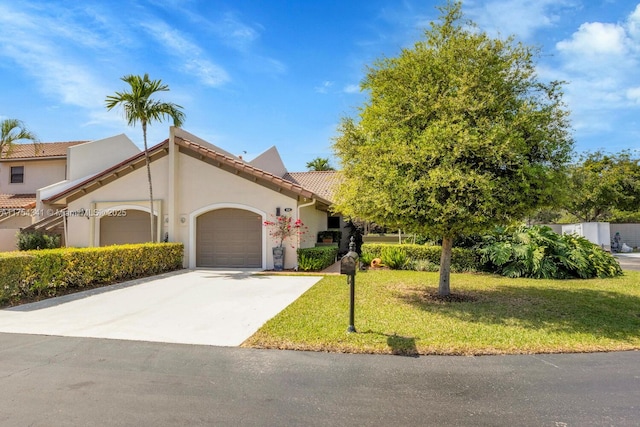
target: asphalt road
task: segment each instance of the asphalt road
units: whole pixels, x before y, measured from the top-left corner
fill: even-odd
[[[297,352],[83,338],[11,334],[0,334],[0,426],[165,426],[188,425],[260,426],[582,426],[638,426],[640,422],[640,352],[584,354],[471,357],[412,357]]]

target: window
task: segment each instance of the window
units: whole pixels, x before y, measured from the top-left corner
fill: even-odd
[[[10,183],[23,183],[24,181],[24,167],[22,166],[12,166],[11,168],[11,172]]]
[[[328,221],[327,228],[330,229],[340,229],[340,217],[338,216],[330,216],[328,217]]]

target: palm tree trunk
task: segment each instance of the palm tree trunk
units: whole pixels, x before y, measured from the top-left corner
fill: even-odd
[[[441,258],[440,263],[440,271],[439,290],[438,292],[440,296],[446,296],[450,295],[450,274],[451,262],[453,239],[452,237],[443,237],[442,246]]]
[[[146,122],[142,120],[143,137],[145,156],[146,165],[149,190],[150,214],[150,220],[151,242],[155,242],[155,222],[154,209],[153,196],[152,181],[150,163],[150,158],[147,143],[147,135]]]

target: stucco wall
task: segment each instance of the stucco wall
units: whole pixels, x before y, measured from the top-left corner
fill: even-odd
[[[140,152],[140,150],[125,134],[120,134],[115,136],[70,147],[68,150],[68,161],[67,180],[73,180],[85,177],[102,171]]]
[[[65,169],[66,161],[63,159],[56,159],[52,160],[41,160],[0,162],[0,192],[10,194],[35,194],[38,189],[63,180],[65,179]],[[10,183],[11,166],[24,166],[24,183]]]
[[[214,209],[225,208],[245,209],[258,213],[265,220],[273,219],[279,207],[282,214],[289,213],[295,222],[298,212],[296,199],[283,194],[184,154],[179,154],[175,163],[176,180],[173,195],[176,205],[176,209],[169,209],[169,188],[168,175],[170,155],[152,163],[154,198],[159,204],[161,231],[161,237],[168,233],[169,241],[182,242],[185,246],[185,267],[195,267],[195,250],[197,237],[195,228],[197,216]],[[141,168],[106,185],[69,204],[69,211],[90,210],[96,208],[110,208],[138,206],[147,210],[148,189],[145,169]],[[68,218],[69,246],[91,246],[96,244],[96,235],[99,231],[99,218],[72,217]],[[312,237],[303,243],[305,247],[314,245],[316,231],[326,229],[326,214],[313,208],[303,208],[304,221]],[[273,269],[272,247],[277,243],[269,237],[265,227],[263,231],[263,268]],[[286,245],[285,268],[295,268],[297,260],[295,247],[298,242],[289,240]]]
[[[314,247],[317,240],[317,232],[326,230],[327,226],[327,212],[316,210],[315,206],[301,207],[301,215],[304,219],[304,223],[308,228],[307,232],[306,232],[304,241],[302,242],[301,247],[305,248]]]
[[[246,179],[186,155],[180,155],[177,164],[177,175],[181,176],[176,185],[176,200],[178,211],[175,218],[167,218],[168,221],[175,221],[176,236],[170,236],[170,240],[182,241],[187,249],[184,257],[187,266],[195,267],[195,241],[197,237],[195,230],[195,225],[197,216],[213,209],[228,207],[251,210],[263,216],[263,221],[273,219],[276,212],[276,208],[280,208],[282,215],[288,207],[292,218],[296,221],[297,209],[296,200]],[[265,229],[263,236],[263,267],[271,270],[273,266],[272,247],[276,246],[276,242],[271,239]],[[291,248],[291,242],[287,243],[285,258],[285,268],[293,268],[297,263],[295,248]]]
[[[18,250],[16,245],[17,243],[16,235],[20,229],[0,229],[0,252],[5,252]]]
[[[142,167],[70,203],[68,209],[71,214],[68,220],[68,246],[81,247],[97,246],[99,242],[99,217],[93,215],[85,216],[74,216],[75,212],[89,211],[109,209],[131,209],[136,208],[149,212],[149,201],[148,184],[145,167]],[[165,171],[167,167],[167,156],[151,163],[154,203],[159,214],[159,223],[161,228],[163,215],[166,210],[167,182]]]
[[[22,228],[29,226],[32,222],[32,217],[26,214],[17,214],[9,217],[5,217],[0,220],[0,252],[11,251],[17,250],[17,234],[20,230]]]

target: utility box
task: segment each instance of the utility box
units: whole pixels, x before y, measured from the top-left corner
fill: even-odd
[[[602,249],[611,252],[611,247],[610,222],[585,222],[587,223],[568,224],[562,225],[562,234],[575,234],[583,237],[595,244],[599,245]]]

